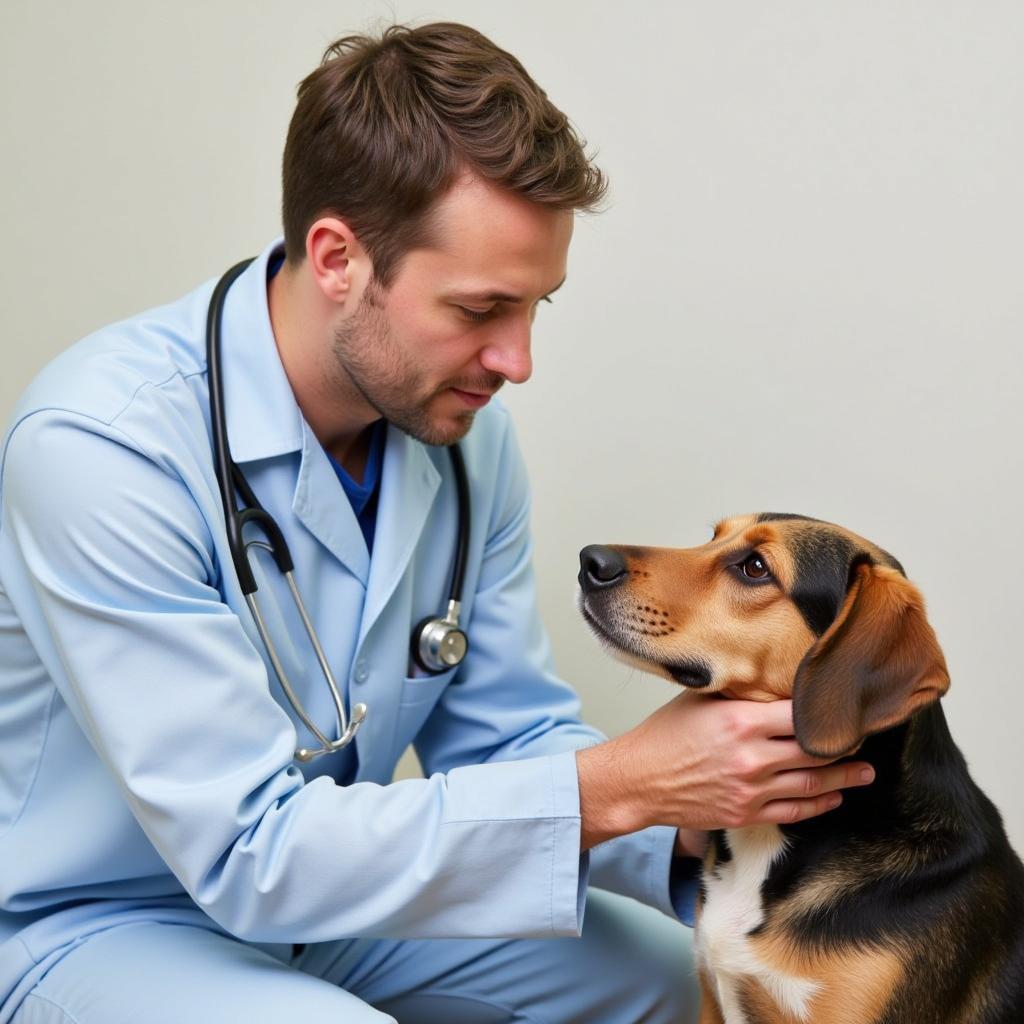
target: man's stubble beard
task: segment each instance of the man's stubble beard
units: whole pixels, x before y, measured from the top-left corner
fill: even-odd
[[[389,422],[418,441],[431,446],[449,446],[464,437],[474,422],[475,410],[466,409],[440,424],[429,415],[429,406],[436,397],[456,384],[446,384],[421,398],[415,397],[420,385],[420,374],[395,343],[390,334],[379,288],[371,283],[364,295],[359,308],[350,320],[338,325],[333,334],[331,348],[340,380],[349,382],[370,406]],[[487,382],[471,382],[466,390],[496,391],[504,381],[493,374]]]

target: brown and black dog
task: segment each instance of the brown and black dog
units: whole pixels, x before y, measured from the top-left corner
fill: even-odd
[[[800,515],[764,514],[721,521],[709,543],[688,550],[594,545],[581,551],[580,610],[598,637],[618,658],[704,694],[761,700],[792,698],[796,740],[808,754],[830,759],[856,755],[876,767],[875,783],[847,791],[838,810],[795,824],[715,831],[703,867],[694,939],[702,992],[701,1024],[1007,1024],[1024,1021],[1024,867],[1009,845],[999,813],[971,779],[964,759],[951,737],[939,700],[950,686],[945,661],[917,590],[894,557],[846,529]]]

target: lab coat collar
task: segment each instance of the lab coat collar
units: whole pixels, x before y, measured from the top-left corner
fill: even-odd
[[[440,486],[441,477],[425,446],[389,423],[385,452],[374,541],[374,549],[359,640],[360,644],[390,599],[411,559]]]
[[[302,415],[282,365],[270,321],[266,282],[268,261],[284,247],[282,238],[268,245],[234,283],[226,296],[222,333],[226,417],[232,457],[241,464],[301,450],[301,460],[291,508],[306,528],[368,588],[361,633],[365,634],[382,611],[410,561],[441,481],[425,446],[389,424],[383,464],[372,563],[360,527],[325,451]]]
[[[233,459],[240,464],[300,450],[304,443],[304,422],[279,356],[270,320],[267,291],[267,264],[272,255],[283,248],[283,239],[275,239],[232,284],[226,296],[222,325],[222,360],[228,437]]]
[[[270,319],[267,289],[267,264],[284,246],[279,238],[266,247],[229,289],[224,308],[222,355],[228,437],[233,458],[239,465],[298,451],[302,452],[292,500],[292,510],[301,523],[366,586],[369,572],[369,554],[356,517],[322,445],[303,416],[281,362]]]
[[[365,586],[368,578],[370,558],[366,543],[353,510],[327,454],[307,423],[302,420],[302,455],[292,502],[292,511],[308,530]]]
[[[385,606],[409,563],[440,485],[440,476],[424,446],[389,423],[380,486],[372,562],[356,517],[325,452],[307,424],[303,423],[302,456],[292,507],[295,517],[367,587],[360,641]]]

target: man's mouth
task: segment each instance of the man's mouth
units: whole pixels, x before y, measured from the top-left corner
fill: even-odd
[[[486,405],[489,401],[491,397],[491,393],[477,393],[465,391],[454,387],[450,389],[461,399],[467,404],[474,408],[480,408]]]

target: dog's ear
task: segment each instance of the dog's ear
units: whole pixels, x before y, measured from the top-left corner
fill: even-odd
[[[803,750],[813,756],[834,758],[855,750],[867,735],[895,726],[922,707],[940,698],[950,686],[944,657],[925,614],[922,596],[916,587],[894,569],[864,562],[855,567],[847,594],[833,623],[803,658],[794,676],[793,713],[796,739]]]

